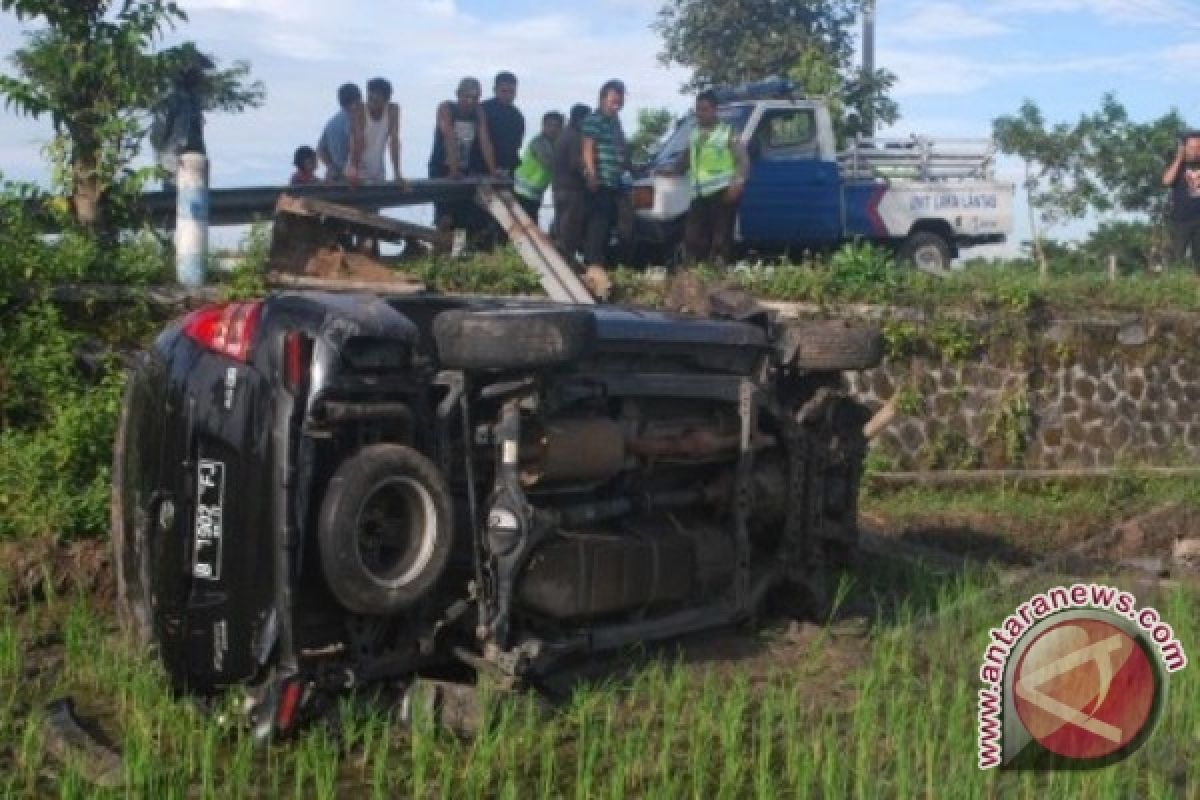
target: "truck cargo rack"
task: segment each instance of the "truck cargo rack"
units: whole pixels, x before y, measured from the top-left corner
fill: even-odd
[[[936,139],[914,135],[906,138],[861,138],[855,141],[850,148],[839,155],[839,163],[848,176],[856,178],[881,178],[897,181],[948,181],[993,180],[997,147],[990,139]]]

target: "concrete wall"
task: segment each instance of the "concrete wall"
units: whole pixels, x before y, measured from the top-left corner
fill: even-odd
[[[925,468],[1020,467],[1055,468],[1111,466],[1120,463],[1176,465],[1200,462],[1200,314],[1133,314],[948,316],[901,310],[860,309],[858,314],[881,316],[891,355],[880,369],[850,376],[851,387],[874,409],[895,397],[902,412],[891,429],[881,437],[876,452],[883,465],[903,469]]]

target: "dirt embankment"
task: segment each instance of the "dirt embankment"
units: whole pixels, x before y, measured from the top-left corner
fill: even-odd
[[[44,601],[48,596],[69,597],[82,594],[89,597],[92,607],[104,612],[112,610],[115,592],[115,580],[108,538],[88,539],[63,543],[49,537],[19,542],[0,542],[0,598],[9,608],[19,612]]]

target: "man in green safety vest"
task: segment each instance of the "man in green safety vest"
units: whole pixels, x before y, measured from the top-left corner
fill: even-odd
[[[514,190],[521,205],[534,222],[538,222],[540,210],[545,192],[550,185],[554,176],[555,144],[562,132],[564,125],[564,116],[559,112],[553,111],[545,114],[542,123],[542,132],[529,143],[514,174]]]
[[[687,218],[684,237],[687,262],[690,266],[702,261],[722,266],[731,262],[734,229],[739,206],[749,169],[749,160],[746,149],[737,132],[728,124],[719,119],[717,98],[714,92],[707,91],[698,95],[696,102],[696,124],[691,134],[689,146],[671,172],[675,174],[689,174],[692,191],[692,200]]]

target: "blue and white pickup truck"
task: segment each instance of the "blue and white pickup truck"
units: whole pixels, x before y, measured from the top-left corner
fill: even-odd
[[[989,140],[935,140],[918,137],[895,140],[859,140],[839,154],[829,109],[822,101],[790,97],[786,92],[726,91],[718,114],[739,132],[753,162],[741,206],[736,236],[741,253],[791,253],[828,250],[858,238],[892,246],[900,258],[930,272],[945,270],[964,248],[1004,242],[1011,231],[1015,186],[994,177],[995,146]],[[679,245],[691,194],[687,178],[657,174],[657,170],[674,164],[687,147],[695,119],[689,115],[662,144],[647,175],[635,184],[633,198],[637,213],[636,238],[639,250],[671,260]]]

